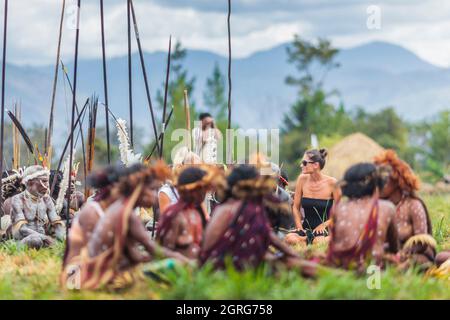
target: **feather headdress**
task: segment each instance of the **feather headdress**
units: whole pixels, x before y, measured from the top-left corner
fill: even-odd
[[[129,166],[135,163],[142,162],[142,158],[141,154],[135,154],[131,148],[130,150],[130,144],[127,130],[126,125],[126,121],[122,119],[118,119],[116,123],[118,140],[119,140],[119,145],[120,157],[122,162],[125,166]]]

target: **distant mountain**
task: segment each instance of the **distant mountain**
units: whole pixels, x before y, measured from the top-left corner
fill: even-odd
[[[450,106],[450,70],[432,65],[422,60],[413,53],[397,45],[381,42],[371,42],[354,48],[340,50],[337,60],[342,66],[331,72],[326,81],[326,89],[337,88],[340,93],[340,99],[348,109],[360,106],[371,112],[387,106],[393,106],[403,118],[415,120],[431,116],[440,110]],[[295,99],[295,89],[285,85],[284,80],[286,76],[295,72],[294,68],[287,63],[286,49],[287,43],[268,50],[258,52],[246,58],[233,60],[232,76],[233,80],[233,120],[245,128],[275,128],[280,126],[284,113],[288,112],[291,104]],[[13,99],[22,101],[24,123],[47,122],[49,109],[53,75],[53,66],[36,67],[7,65],[7,101],[10,106]],[[128,120],[128,87],[127,56],[108,60],[109,103],[113,111]],[[191,75],[196,76],[196,88],[192,98],[201,109],[203,92],[206,80],[210,76],[215,62],[219,64],[225,75],[227,70],[227,58],[206,51],[188,50],[185,65]],[[103,85],[101,59],[81,60],[79,64],[78,103],[81,104],[94,92],[98,93],[103,101]],[[136,53],[133,57],[133,70],[135,115],[136,123],[150,132],[150,118],[138,56]],[[162,52],[144,54],[151,88],[154,107],[156,108],[156,90],[162,86],[165,72],[166,53]],[[71,101],[69,87],[63,84],[61,74],[58,86],[56,122],[55,130],[63,136],[67,134]],[[73,64],[68,63],[68,70],[72,74]],[[105,116],[99,115],[100,124]]]

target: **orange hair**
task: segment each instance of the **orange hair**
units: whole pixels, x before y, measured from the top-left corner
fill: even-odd
[[[412,194],[416,191],[419,190],[420,182],[419,178],[416,176],[410,166],[404,161],[399,158],[394,150],[389,149],[376,156],[374,161],[376,165],[386,166],[390,166],[391,170],[390,176],[397,184],[402,191]]]

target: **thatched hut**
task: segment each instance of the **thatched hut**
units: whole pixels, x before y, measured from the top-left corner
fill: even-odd
[[[345,172],[350,166],[360,162],[373,162],[374,157],[384,150],[379,144],[367,136],[361,133],[355,133],[346,137],[332,147],[328,151],[328,157],[326,165],[323,172],[338,179],[342,178]]]

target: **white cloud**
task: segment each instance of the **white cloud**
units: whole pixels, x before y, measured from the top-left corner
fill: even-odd
[[[292,39],[294,32],[308,38],[319,36],[331,38],[339,46],[351,46],[377,39],[400,44],[416,53],[422,58],[439,65],[448,66],[450,61],[450,25],[447,14],[450,9],[450,3],[437,0],[423,1],[378,1],[382,10],[382,29],[374,31],[366,28],[365,23],[367,15],[365,10],[373,1],[344,0],[339,2],[320,0],[298,0],[294,1],[280,0],[233,0],[232,32],[233,56],[242,57]],[[166,50],[169,34],[181,40],[186,47],[207,50],[227,55],[226,0],[195,0],[191,1],[167,0],[134,0],[143,48],[148,51]],[[54,64],[61,2],[53,0],[10,0],[8,34],[8,62],[20,64]],[[105,17],[108,57],[125,55],[127,51],[126,1],[105,0]],[[80,58],[97,58],[101,56],[100,33],[99,1],[82,1],[81,13]],[[65,27],[63,37],[62,56],[65,61],[73,60],[74,38],[74,31]],[[3,8],[0,8],[0,14],[3,15]],[[70,4],[74,0],[66,0]]]

